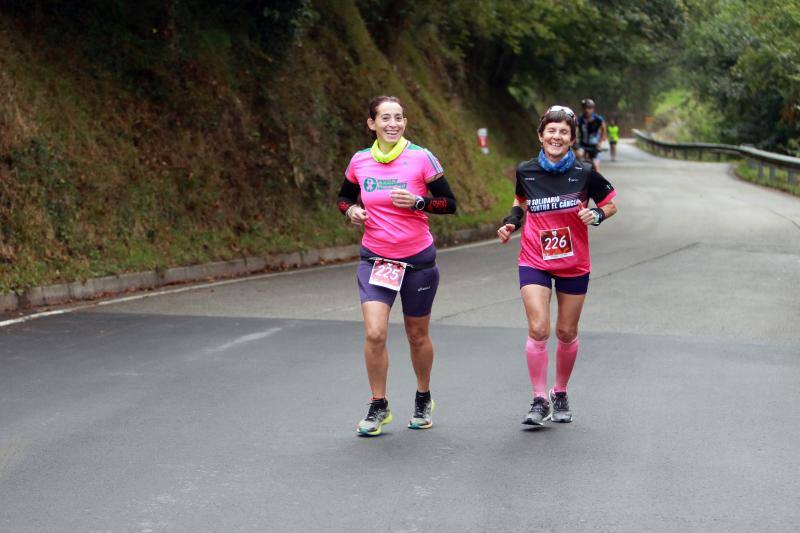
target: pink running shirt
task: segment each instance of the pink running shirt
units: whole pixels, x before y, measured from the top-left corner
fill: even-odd
[[[434,155],[426,149],[409,142],[402,154],[390,163],[378,163],[371,155],[370,148],[355,152],[344,174],[350,182],[359,184],[361,191],[361,198],[368,215],[362,240],[362,245],[382,257],[393,259],[401,259],[417,254],[434,243],[430,232],[427,215],[423,212],[394,206],[389,195],[392,188],[402,188],[418,196],[428,195],[427,184],[444,174],[444,169]]]

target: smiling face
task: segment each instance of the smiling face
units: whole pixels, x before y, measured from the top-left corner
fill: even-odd
[[[543,131],[539,135],[539,139],[546,156],[553,161],[557,161],[564,157],[570,149],[574,141],[572,134],[571,128],[567,121],[551,122],[544,125]]]
[[[367,118],[367,124],[369,129],[375,132],[383,151],[384,146],[390,148],[400,140],[406,128],[407,120],[404,116],[402,107],[399,103],[392,101],[387,101],[380,104],[377,108],[374,118]]]

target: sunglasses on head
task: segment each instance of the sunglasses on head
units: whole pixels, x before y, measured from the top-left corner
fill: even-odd
[[[569,116],[573,118],[575,117],[575,114],[570,108],[563,106],[556,105],[551,107],[547,110],[546,114],[548,114],[552,112],[557,112],[561,111],[565,113]]]

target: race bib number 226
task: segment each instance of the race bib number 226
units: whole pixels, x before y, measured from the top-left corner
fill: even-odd
[[[542,256],[544,260],[550,260],[573,256],[574,253],[571,241],[571,236],[569,227],[558,228],[540,231],[540,236],[542,252]]]

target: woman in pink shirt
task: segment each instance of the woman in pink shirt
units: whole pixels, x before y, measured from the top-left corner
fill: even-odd
[[[379,96],[370,101],[367,125],[377,136],[373,146],[355,153],[348,165],[338,199],[339,210],[354,224],[364,227],[360,262],[356,271],[365,329],[365,359],[372,397],[366,417],[357,426],[358,435],[373,436],[381,434],[382,426],[393,420],[386,397],[388,354],[386,347],[389,315],[398,291],[402,302],[405,326],[417,382],[414,410],[408,428],[425,429],[431,427],[434,404],[430,396],[429,384],[434,352],[429,333],[430,314],[439,279],[434,242],[429,229],[427,213],[450,214],[456,211],[455,198],[445,178],[442,166],[431,152],[406,140],[403,136],[407,122],[400,99],[389,96]]]
[[[617,208],[613,201],[616,195],[615,187],[588,164],[576,161],[572,148],[576,139],[577,122],[573,110],[562,106],[553,106],[541,117],[538,132],[542,148],[537,157],[520,164],[516,171],[516,191],[511,213],[497,231],[500,242],[507,243],[512,233],[524,225],[520,243],[519,266],[520,291],[528,320],[528,338],[526,344],[526,357],[534,398],[523,424],[540,426],[548,420],[565,423],[573,421],[566,387],[578,354],[578,326],[591,274],[588,225],[596,226],[616,213]],[[548,352],[547,343],[550,333],[550,303],[554,285],[558,306],[557,326],[556,375],[554,387],[547,393]],[[590,199],[596,207],[589,209]]]

